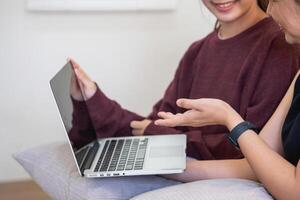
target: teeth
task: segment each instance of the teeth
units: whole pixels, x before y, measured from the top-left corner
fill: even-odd
[[[232,5],[234,3],[232,2],[225,2],[227,3],[217,4],[217,6],[219,6],[221,8],[226,8]]]
[[[231,3],[227,3],[225,4],[221,4],[220,7],[225,8],[233,4]]]

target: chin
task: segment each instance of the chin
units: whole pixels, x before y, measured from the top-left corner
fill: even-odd
[[[222,23],[229,23],[233,22],[239,18],[240,16],[239,14],[233,13],[231,14],[226,16],[222,15],[223,16],[217,16],[219,22],[220,21]]]
[[[209,9],[216,17],[220,22],[229,23],[235,21],[240,17],[243,15],[243,9],[240,4],[240,0],[225,0],[232,3],[227,5],[227,6],[223,3],[216,3],[219,1],[208,1],[210,2],[204,1],[206,5]]]

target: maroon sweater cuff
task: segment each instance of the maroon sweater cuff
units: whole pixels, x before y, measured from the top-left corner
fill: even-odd
[[[97,89],[94,95],[89,99],[85,102],[88,110],[89,115],[94,125],[97,124],[97,126],[102,126],[102,124],[109,115],[114,108],[116,103],[108,98],[99,88],[97,85]]]

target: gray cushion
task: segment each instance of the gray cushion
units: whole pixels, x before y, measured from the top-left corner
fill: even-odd
[[[112,199],[116,200],[123,199],[129,199],[137,195],[134,199],[140,200],[155,199],[190,199],[213,200],[226,199],[231,200],[235,199],[248,200],[272,199],[260,184],[250,181],[234,179],[216,180],[207,180],[173,186],[180,183],[155,176],[122,177],[118,178],[90,179],[81,177],[78,172],[68,144],[62,143],[54,143],[33,148],[14,154],[15,158],[33,178],[53,199],[70,199],[74,200],[79,199]]]
[[[151,200],[155,199],[166,200],[271,200],[273,199],[267,192],[261,184],[252,181],[237,179],[216,179],[212,180],[206,180],[183,184],[169,187],[149,192],[139,195],[131,200]]]
[[[179,183],[156,176],[148,176],[128,177],[93,179],[84,178],[80,176],[75,165],[75,162],[72,156],[70,148],[66,143],[55,143],[53,144],[45,145],[33,148],[14,154],[14,157],[50,197],[54,199],[60,199],[64,200],[69,199],[73,200],[80,199],[112,199],[116,200],[123,199],[128,199],[142,193],[167,186],[177,184]]]

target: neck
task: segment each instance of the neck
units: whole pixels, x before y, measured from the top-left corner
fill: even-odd
[[[246,30],[260,21],[266,17],[268,15],[255,5],[254,7],[253,7],[247,12],[242,16],[236,20],[231,22],[225,23],[227,22],[220,22],[220,26],[219,35],[221,39],[227,39],[233,37]]]

